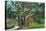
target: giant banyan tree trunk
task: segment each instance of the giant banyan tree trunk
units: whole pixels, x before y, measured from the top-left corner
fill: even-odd
[[[19,23],[21,29],[25,24],[24,16],[19,16]]]

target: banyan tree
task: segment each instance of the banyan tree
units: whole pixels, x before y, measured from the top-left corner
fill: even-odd
[[[45,16],[41,13],[43,12],[42,8],[44,8],[44,4],[40,3],[29,2],[25,2],[15,1],[6,1],[5,5],[6,4],[5,8],[6,6],[6,17],[9,18],[13,18],[11,19],[18,17],[18,21],[20,21],[18,23],[20,27],[21,28],[25,27],[24,28],[26,27],[27,29],[28,27],[25,26],[30,26],[31,24],[36,22],[36,19],[39,15],[41,18],[41,15]],[[42,11],[41,12],[41,10],[42,10]]]

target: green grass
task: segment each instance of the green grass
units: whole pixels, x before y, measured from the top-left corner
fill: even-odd
[[[28,27],[30,28],[44,28],[45,26],[45,24],[32,24],[32,25]]]

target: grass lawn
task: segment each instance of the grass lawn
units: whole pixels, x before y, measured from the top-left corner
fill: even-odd
[[[33,25],[30,26],[28,27],[33,29],[34,28],[44,28],[45,26],[45,24],[31,24]]]

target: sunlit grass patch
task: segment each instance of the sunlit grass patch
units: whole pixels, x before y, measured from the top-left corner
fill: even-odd
[[[30,28],[44,28],[45,26],[45,24],[32,24],[32,25],[28,27]]]

